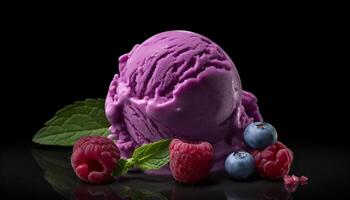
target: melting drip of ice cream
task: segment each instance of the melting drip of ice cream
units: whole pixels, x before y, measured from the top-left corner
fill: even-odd
[[[153,36],[139,45],[135,45],[133,49],[119,58],[119,68],[120,74],[115,76],[111,83],[106,100],[106,114],[111,124],[109,137],[114,139],[123,157],[129,157],[135,147],[164,138],[177,138],[191,140],[202,140],[210,142],[215,148],[215,166],[213,170],[223,168],[223,163],[226,156],[233,151],[244,148],[242,133],[244,128],[253,121],[262,121],[255,96],[242,90],[240,78],[235,66],[227,54],[216,44],[204,36],[189,31],[168,31]]]

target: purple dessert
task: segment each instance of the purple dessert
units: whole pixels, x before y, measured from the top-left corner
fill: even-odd
[[[114,139],[123,157],[129,157],[134,149],[138,146],[165,138],[177,138],[181,139],[207,141],[213,145],[215,153],[213,171],[224,168],[224,162],[227,155],[231,152],[245,148],[242,135],[245,127],[253,121],[262,121],[257,104],[257,98],[252,94],[242,90],[240,78],[236,68],[229,56],[216,44],[204,36],[188,31],[167,31],[153,36],[142,43],[135,45],[133,49],[119,58],[119,74],[115,75],[110,85],[106,100],[106,115],[111,124],[109,137]]]

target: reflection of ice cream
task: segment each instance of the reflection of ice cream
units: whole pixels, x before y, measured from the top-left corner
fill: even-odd
[[[242,148],[242,131],[249,122],[261,120],[255,96],[242,90],[239,75],[233,63],[229,57],[219,46],[203,36],[192,32],[184,31],[169,31],[155,35],[139,45],[135,45],[131,52],[119,57],[119,68],[120,74],[115,76],[111,83],[106,100],[106,114],[111,124],[110,131],[110,138],[115,138],[122,155],[127,158],[136,146],[137,146],[164,138],[181,138],[191,140],[206,140],[214,145],[216,163],[222,163],[227,154],[238,148]],[[224,164],[219,164],[221,168]]]

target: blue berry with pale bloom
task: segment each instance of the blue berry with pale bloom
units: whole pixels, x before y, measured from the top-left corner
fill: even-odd
[[[225,163],[225,169],[227,173],[228,173],[230,177],[241,180],[249,178],[254,172],[255,170],[255,161],[252,155],[247,152],[241,151],[237,152],[232,153],[226,158]]]
[[[250,147],[254,149],[263,149],[276,143],[277,139],[277,132],[275,128],[270,124],[265,122],[253,122],[247,126],[244,132],[244,140],[246,144]]]

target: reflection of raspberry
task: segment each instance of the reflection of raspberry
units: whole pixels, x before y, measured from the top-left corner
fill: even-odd
[[[118,149],[113,142],[105,137],[99,136],[87,136],[82,138],[76,142],[73,148],[73,153],[71,157],[71,163],[74,170],[77,176],[83,180],[88,181],[92,183],[102,183],[107,181],[111,179],[111,174],[117,163],[117,160],[121,157]]]
[[[173,139],[169,146],[170,154],[170,168],[173,176],[177,181],[185,183],[194,183],[209,175],[209,172],[213,162],[213,148],[211,144],[207,142],[185,142],[181,140],[177,139]]]
[[[257,170],[260,174],[262,176],[267,178],[276,179],[282,178],[285,175],[289,173],[290,167],[293,160],[293,155],[292,151],[285,146],[285,145],[280,142],[276,142],[275,144],[268,147],[261,151],[255,149],[252,153],[255,159],[256,163]]]
[[[81,185],[79,186],[74,188],[74,189],[71,195],[72,199],[77,200],[94,200],[99,199],[118,200],[126,200],[126,198],[121,198],[118,194],[113,187],[107,187],[104,185]]]

